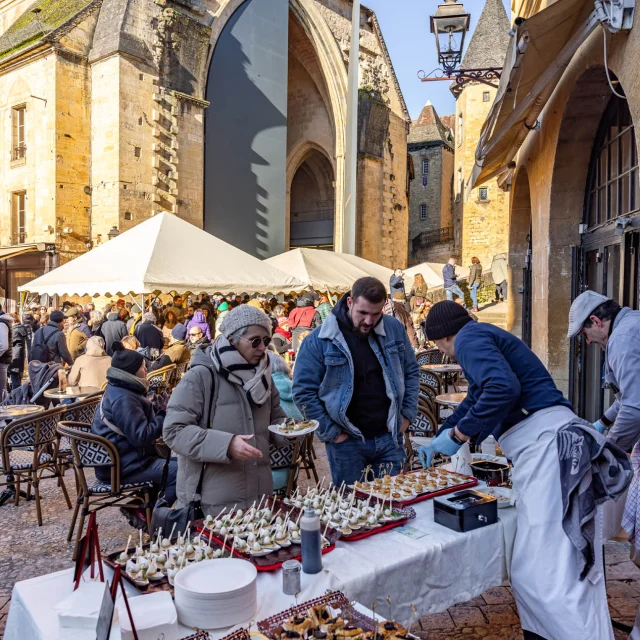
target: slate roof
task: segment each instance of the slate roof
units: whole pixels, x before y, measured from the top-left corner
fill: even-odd
[[[424,107],[418,119],[412,122],[410,132],[408,138],[408,144],[415,143],[441,142],[448,146],[452,145],[451,135],[448,129],[444,126],[433,105],[428,101]]]
[[[501,0],[486,0],[485,4],[473,34],[463,58],[460,68],[473,69],[496,67],[503,67],[509,40],[508,32],[511,27],[510,22],[503,4]]]
[[[89,6],[96,0],[36,0],[0,37],[0,59],[17,52],[29,45],[41,40],[85,10]],[[33,13],[39,8],[39,13]]]

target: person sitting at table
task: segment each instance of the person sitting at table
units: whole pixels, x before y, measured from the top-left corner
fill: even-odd
[[[68,383],[70,386],[93,387],[101,388],[106,380],[107,371],[111,365],[111,357],[106,354],[105,349],[105,343],[103,338],[97,336],[93,336],[86,342],[86,353],[80,356],[75,360],[68,377]]]
[[[173,364],[177,365],[191,361],[191,353],[185,342],[186,336],[186,329],[184,324],[180,323],[173,328],[171,334],[171,341],[161,356],[149,367],[149,371],[154,371]]]
[[[92,432],[111,441],[118,450],[121,465],[120,478],[122,483],[152,482],[154,490],[160,490],[165,460],[157,456],[154,446],[154,441],[161,437],[166,410],[160,408],[156,411],[151,401],[146,396],[148,390],[147,371],[143,356],[136,351],[125,349],[119,340],[113,344],[113,353],[111,366],[107,371],[107,385],[99,408],[96,412],[92,426]],[[169,464],[165,496],[169,505],[175,501],[177,466],[176,460],[172,459]],[[97,466],[96,477],[103,482],[110,482],[110,468]]]
[[[165,319],[162,328],[162,334],[166,344],[170,343],[171,337],[171,333],[174,327],[179,323],[176,315],[172,308],[168,308],[165,313]]]
[[[178,456],[178,505],[184,507],[191,501],[202,474],[202,507],[205,514],[215,515],[224,507],[246,508],[265,495],[271,495],[273,488],[269,451],[270,441],[277,446],[287,446],[287,440],[270,432],[268,425],[282,423],[286,416],[280,405],[280,396],[272,379],[271,362],[265,351],[271,339],[271,322],[263,311],[247,305],[242,305],[229,312],[221,324],[221,336],[207,348],[197,350],[188,371],[174,390],[169,401],[163,432],[165,442]]]
[[[153,311],[148,311],[142,315],[142,320],[135,329],[135,335],[140,342],[140,346],[144,349],[156,349],[160,352],[164,347],[164,340]]]

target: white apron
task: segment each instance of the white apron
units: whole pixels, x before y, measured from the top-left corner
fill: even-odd
[[[549,640],[614,640],[607,603],[602,554],[602,520],[600,507],[596,518],[595,563],[585,580],[579,581],[578,552],[562,529],[562,503],[556,435],[559,429],[574,418],[573,412],[565,407],[551,407],[537,412],[508,430],[499,440],[503,453],[513,462],[512,479],[515,499],[517,530],[514,542],[510,579],[523,629],[535,633]]]

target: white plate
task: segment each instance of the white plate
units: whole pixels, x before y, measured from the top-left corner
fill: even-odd
[[[224,558],[213,561],[194,564],[180,571],[175,578],[176,586],[180,589],[193,594],[220,595],[245,590],[257,579],[257,570],[253,564],[245,560],[232,558]]]
[[[511,503],[512,494],[512,490],[508,488],[504,487],[487,487],[489,486],[479,489],[482,493],[496,497],[498,500],[498,508],[507,508],[513,506]]]
[[[289,438],[294,438],[306,435],[315,431],[319,427],[319,423],[315,420],[311,420],[312,426],[306,428],[296,432],[284,433],[279,430],[282,425],[269,425],[269,430],[274,433],[281,436]]]

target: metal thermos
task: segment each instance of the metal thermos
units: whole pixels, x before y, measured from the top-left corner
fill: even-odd
[[[309,574],[318,574],[322,569],[321,536],[321,526],[320,519],[313,508],[306,507],[300,521],[301,538],[302,566],[303,572]]]

